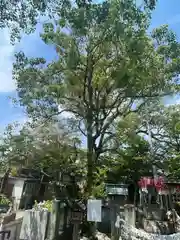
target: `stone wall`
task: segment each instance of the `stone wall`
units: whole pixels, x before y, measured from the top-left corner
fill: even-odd
[[[20,233],[20,239],[24,239],[23,240],[27,239],[34,240],[44,240],[46,236],[48,220],[49,218],[49,212],[47,211],[40,211],[30,210],[26,210],[24,214],[23,220]]]
[[[137,208],[136,221],[136,226],[145,230],[146,232],[156,234],[171,234],[175,233],[175,230],[174,225],[167,221],[166,212],[164,209],[161,209],[157,207],[152,206],[148,206],[148,207],[141,208]]]

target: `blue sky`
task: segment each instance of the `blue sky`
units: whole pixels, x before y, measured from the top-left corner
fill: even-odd
[[[21,41],[21,42],[14,46],[11,45],[9,41],[9,34],[7,29],[3,30],[0,30],[0,50],[1,54],[0,67],[0,125],[0,132],[10,123],[17,121],[23,124],[28,119],[23,111],[23,110],[18,107],[14,107],[10,98],[18,96],[15,90],[15,83],[12,79],[11,73],[12,69],[13,55],[15,51],[22,49],[27,55],[32,56],[42,56],[49,60],[55,57],[55,53],[51,47],[47,46],[41,41],[39,37],[39,33],[41,30],[41,26],[38,24],[36,32],[29,36],[24,36]],[[153,14],[151,28],[153,28],[166,23],[175,31],[180,40],[180,0],[159,0],[157,7]],[[170,103],[178,101],[178,99],[168,99],[169,104]]]

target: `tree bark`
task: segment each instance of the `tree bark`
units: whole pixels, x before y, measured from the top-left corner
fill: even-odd
[[[91,57],[89,57],[89,60],[87,64],[88,69],[87,74],[87,91],[88,103],[89,103],[87,107],[87,166],[87,192],[88,196],[91,196],[92,194],[93,186],[93,182],[94,160],[94,156],[93,152],[94,148],[93,129],[93,88],[92,84],[93,68],[93,63]]]
[[[92,195],[93,185],[93,171],[94,167],[93,146],[92,132],[90,126],[88,131],[87,138],[87,165],[88,163],[87,170],[87,192],[90,197]]]

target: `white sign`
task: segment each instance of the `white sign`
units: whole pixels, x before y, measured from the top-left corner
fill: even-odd
[[[100,200],[88,200],[87,207],[87,221],[94,222],[101,222],[102,201]]]

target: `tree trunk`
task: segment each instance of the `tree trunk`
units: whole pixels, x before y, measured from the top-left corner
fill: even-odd
[[[89,56],[89,60],[87,64],[88,65],[87,78],[86,77],[87,83],[87,92],[88,102],[86,119],[87,125],[87,190],[86,188],[87,198],[88,198],[93,195],[94,177],[95,160],[94,149],[95,141],[93,137],[93,88],[92,84],[93,66],[93,62],[91,56]],[[91,240],[95,239],[95,231],[96,229],[94,223],[88,222],[87,223],[88,234]]]
[[[87,165],[88,163],[87,170],[87,190],[88,196],[91,196],[92,195],[93,185],[93,171],[94,167],[93,152],[93,144],[91,130],[90,128],[87,135]]]
[[[92,78],[93,70],[92,59],[90,58],[88,66],[87,79],[87,90],[88,100],[87,117],[87,165],[88,163],[87,170],[87,192],[88,196],[90,196],[92,195],[93,185],[93,180],[94,162],[93,149],[94,145],[93,132],[93,93]]]

